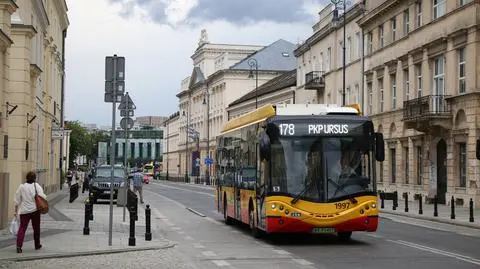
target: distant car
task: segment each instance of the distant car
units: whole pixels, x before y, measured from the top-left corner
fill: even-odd
[[[144,175],[143,179],[143,183],[145,184],[149,184],[150,180],[151,180],[151,176],[147,175]]]

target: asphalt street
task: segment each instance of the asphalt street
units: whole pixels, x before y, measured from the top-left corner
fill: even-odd
[[[373,233],[354,233],[350,242],[340,243],[335,235],[317,236],[306,235],[278,236],[256,239],[251,236],[247,227],[238,226],[227,226],[223,221],[223,216],[216,211],[214,192],[210,187],[160,181],[156,181],[144,187],[146,202],[152,204],[152,218],[165,237],[178,243],[180,249],[197,268],[317,268],[326,269],[367,268],[412,269],[417,268],[454,269],[480,268],[480,230],[397,216],[381,216],[378,232]]]

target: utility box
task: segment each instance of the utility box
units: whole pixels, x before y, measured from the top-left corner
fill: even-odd
[[[117,200],[117,207],[121,207],[126,206],[127,202],[127,187],[122,187],[118,189]]]

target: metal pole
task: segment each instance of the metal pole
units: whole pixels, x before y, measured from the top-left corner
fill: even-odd
[[[185,182],[187,182],[188,178],[188,141],[189,143],[188,138],[189,118],[189,114],[188,116],[189,110],[187,106],[187,112],[185,114],[187,118],[186,121],[186,150],[185,159],[186,157],[185,164]]]
[[[168,142],[169,134],[169,125],[167,122],[166,127],[167,134],[166,136],[167,152],[166,157],[167,161],[166,159],[166,181],[170,180],[169,179],[169,140]],[[168,120],[167,121],[168,123]]]
[[[117,67],[117,56],[115,53],[113,60],[113,91],[112,114],[112,130],[111,141],[110,160],[111,170],[110,191],[109,224],[109,235],[108,242],[109,246],[112,246],[112,237],[113,215],[113,196],[114,172],[115,152],[116,134],[115,136],[116,110],[116,101]]]
[[[256,73],[256,81],[255,96],[256,100],[255,101],[255,107],[257,110],[258,106],[258,63],[259,62],[255,61]]]
[[[210,136],[209,130],[210,126],[209,119],[209,109],[210,103],[209,90],[209,86],[207,81],[207,90],[206,88],[207,94],[207,135],[207,155],[209,160],[210,158]],[[210,185],[210,169],[211,171],[210,163],[207,163],[207,173],[206,175],[207,185]]]
[[[128,176],[128,134],[129,126],[127,123],[126,126],[127,127],[124,131],[125,139],[125,145],[124,162],[125,176],[126,176],[124,180],[124,191],[125,197],[124,195],[125,199],[127,194],[127,189],[130,186]],[[128,96],[128,92],[126,92],[126,102],[127,120],[129,117],[129,106],[128,102],[129,100]],[[127,221],[126,220],[126,202],[124,202],[123,209],[123,222]]]
[[[343,106],[347,105],[346,104],[346,91],[346,65],[346,20],[346,12],[347,14],[346,5],[346,0],[343,0],[343,11],[344,9],[343,18],[343,100],[342,98]]]

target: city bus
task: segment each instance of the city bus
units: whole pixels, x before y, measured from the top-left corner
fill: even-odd
[[[362,115],[358,104],[345,107],[320,104],[284,104],[282,105],[267,105],[227,122],[217,140],[215,164],[218,183],[215,190],[216,196],[217,210],[222,213],[227,224],[238,222],[249,225],[253,236],[258,237],[263,234],[286,233],[330,233],[337,234],[340,240],[350,240],[353,231],[375,232],[378,225],[378,212],[376,182],[376,161],[384,162],[384,141],[382,133],[375,133],[373,123],[369,118]]]

